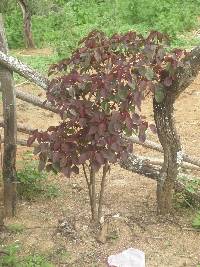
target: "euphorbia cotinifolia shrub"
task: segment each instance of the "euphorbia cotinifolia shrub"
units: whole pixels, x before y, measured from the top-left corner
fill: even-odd
[[[29,146],[36,140],[40,143],[37,149],[40,159],[40,167],[64,173],[68,177],[73,173],[78,174],[80,166],[86,163],[96,171],[106,164],[116,163],[119,158],[126,159],[128,153],[132,151],[132,144],[124,139],[123,135],[137,135],[141,141],[145,141],[145,133],[148,127],[155,131],[154,126],[150,125],[141,114],[141,104],[145,97],[150,93],[154,96],[157,102],[162,102],[166,94],[166,90],[170,90],[173,82],[176,78],[176,69],[182,65],[185,52],[177,49],[168,53],[164,46],[165,38],[160,32],[151,32],[146,38],[133,32],[129,32],[125,34],[116,34],[108,38],[103,32],[93,31],[79,43],[79,48],[69,57],[50,67],[49,74],[52,78],[47,91],[47,101],[56,106],[60,113],[62,121],[58,126],[52,126],[43,132],[35,131],[28,141]]]

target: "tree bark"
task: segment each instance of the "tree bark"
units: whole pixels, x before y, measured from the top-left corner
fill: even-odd
[[[14,84],[13,76],[11,71],[4,66],[0,65],[0,79],[2,91],[3,105],[3,114],[5,127],[4,128],[4,145],[3,168],[4,192],[4,216],[14,216],[15,212],[16,204],[16,169],[15,165],[16,161],[16,135],[17,131],[16,120],[16,104]],[[7,44],[5,36],[2,17],[1,16],[0,23],[0,49],[3,53],[7,53]]]
[[[183,160],[182,150],[181,146],[180,139],[176,131],[173,115],[173,106],[175,99],[172,95],[170,91],[167,91],[166,95],[162,103],[157,103],[155,99],[153,101],[154,113],[154,117],[157,129],[158,135],[159,140],[163,148],[164,154],[164,162],[162,168],[160,172],[160,178],[157,184],[157,201],[158,213],[163,215],[171,212],[174,186],[179,171],[179,167],[180,167]]]
[[[108,171],[109,165],[108,167],[108,163],[106,163],[103,168],[103,173],[101,183],[99,196],[98,211],[98,221],[100,222],[102,216],[103,204],[104,194],[106,182],[106,176]]]
[[[6,54],[5,52],[0,51],[0,64],[12,71],[16,72],[17,73],[29,81],[34,83],[45,90],[47,90],[48,84],[49,84],[49,80],[46,77],[39,73],[35,70],[23,63],[19,60],[16,58]]]
[[[91,166],[90,174],[90,178],[91,194],[91,201],[92,205],[91,209],[92,213],[92,220],[95,224],[98,223],[98,214],[97,209],[96,192],[96,175],[93,167]]]
[[[47,102],[43,100],[41,100],[41,98],[32,94],[26,93],[18,89],[16,91],[16,97],[21,100],[31,104],[33,105],[41,108],[58,114],[59,113],[59,109]]]
[[[160,178],[160,170],[161,170],[160,166],[156,166],[149,161],[149,160],[145,158],[139,157],[133,154],[129,154],[128,158],[124,161],[121,160],[119,163],[121,167],[127,170],[138,174],[154,180],[157,182]],[[200,203],[200,192],[198,191],[192,191],[188,190],[188,184],[191,180],[190,178],[184,183],[178,178],[175,182],[175,188],[174,186],[175,191],[179,193],[183,193],[187,198],[193,200],[198,206]],[[195,180],[198,179],[197,177]]]
[[[163,149],[161,145],[155,142],[149,140],[145,140],[145,142],[140,142],[137,136],[131,137],[124,136],[125,139],[132,142],[133,143],[137,144],[150,149],[163,153]],[[197,168],[193,168],[199,170],[200,166],[200,161],[197,157],[193,157],[187,154],[183,153],[183,161],[193,165],[197,166]],[[181,166],[185,168],[190,168],[190,166],[191,165],[184,165],[186,166]],[[191,167],[192,169],[192,165]]]
[[[21,8],[23,15],[23,23],[24,33],[24,37],[26,48],[30,49],[35,47],[32,35],[31,24],[31,13],[29,8],[28,1],[26,0],[17,0]]]

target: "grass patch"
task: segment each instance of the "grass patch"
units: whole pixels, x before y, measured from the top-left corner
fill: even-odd
[[[24,229],[24,226],[21,224],[20,224],[14,223],[16,224],[11,224],[6,226],[7,230],[13,234],[22,233]]]
[[[59,196],[60,195],[59,188],[58,186],[52,183],[49,183],[48,178],[48,173],[44,171],[40,172],[38,169],[38,161],[34,160],[30,160],[31,153],[30,155],[29,153],[24,155],[24,161],[22,168],[21,168],[17,171],[17,175],[18,183],[17,188],[18,196],[22,199],[28,200],[29,201],[33,201],[37,199],[38,197],[48,199],[52,199]]]
[[[8,246],[7,246],[2,249],[1,248],[2,254],[2,255],[0,258],[0,266],[5,267],[55,267],[55,265],[51,264],[44,256],[39,254],[35,254],[23,257],[18,255],[20,251],[21,247],[19,244],[12,244]]]
[[[50,46],[55,47],[60,55],[67,56],[77,45],[79,40],[89,32],[94,29],[102,30],[110,35],[116,32],[126,32],[131,30],[135,30],[144,34],[152,30],[157,30],[168,34],[172,39],[172,46],[186,46],[194,42],[191,40],[185,40],[180,35],[185,35],[192,30],[199,27],[198,17],[200,10],[200,0],[144,0],[140,1],[136,0],[105,0],[101,1],[91,0],[81,0],[55,1],[54,5],[50,0],[42,0],[40,1],[32,1],[32,27],[34,39],[37,47],[43,47]],[[22,29],[23,21],[21,11],[15,2],[11,2],[2,9],[3,14],[4,12],[6,30],[9,46],[14,49],[24,47],[23,33]]]
[[[181,174],[178,178],[181,182],[183,185],[184,183],[185,190],[182,192],[175,192],[174,196],[175,204],[179,208],[191,208],[199,207],[200,204],[196,202],[198,201],[191,195],[199,192],[200,194],[200,179],[185,174]],[[187,194],[190,193],[192,194]]]

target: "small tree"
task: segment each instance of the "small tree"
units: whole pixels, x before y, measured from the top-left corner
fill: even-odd
[[[31,23],[31,11],[28,2],[28,0],[17,0],[18,3],[21,8],[23,15],[23,23],[24,33],[24,37],[26,48],[35,48],[34,41],[32,36]]]
[[[40,168],[64,173],[68,177],[73,173],[78,174],[81,165],[87,183],[89,194],[92,215],[92,219],[96,222],[100,220],[102,213],[102,203],[106,176],[111,164],[116,163],[118,159],[125,159],[132,150],[132,145],[124,139],[122,135],[138,135],[141,141],[145,141],[145,135],[148,125],[155,133],[155,126],[149,124],[141,114],[141,105],[146,95],[153,92],[156,103],[160,103],[164,100],[166,93],[165,88],[169,87],[175,78],[175,69],[180,65],[185,53],[180,50],[175,50],[169,54],[165,51],[162,43],[165,37],[157,32],[153,32],[146,38],[133,32],[129,32],[125,34],[116,34],[110,38],[100,31],[93,31],[80,42],[80,47],[72,54],[71,58],[65,59],[51,67],[49,74],[53,76],[47,92],[47,101],[56,106],[61,114],[62,122],[57,126],[51,126],[44,132],[35,131],[28,141],[29,146],[36,140],[40,143],[35,153],[39,153],[40,163]],[[98,200],[96,192],[96,174],[103,166],[103,172],[100,191]]]

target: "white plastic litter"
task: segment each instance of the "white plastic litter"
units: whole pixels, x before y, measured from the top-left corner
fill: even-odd
[[[108,259],[108,265],[111,267],[145,267],[145,253],[137,249],[132,248],[128,248],[130,249],[125,250],[118,254],[109,256]]]

